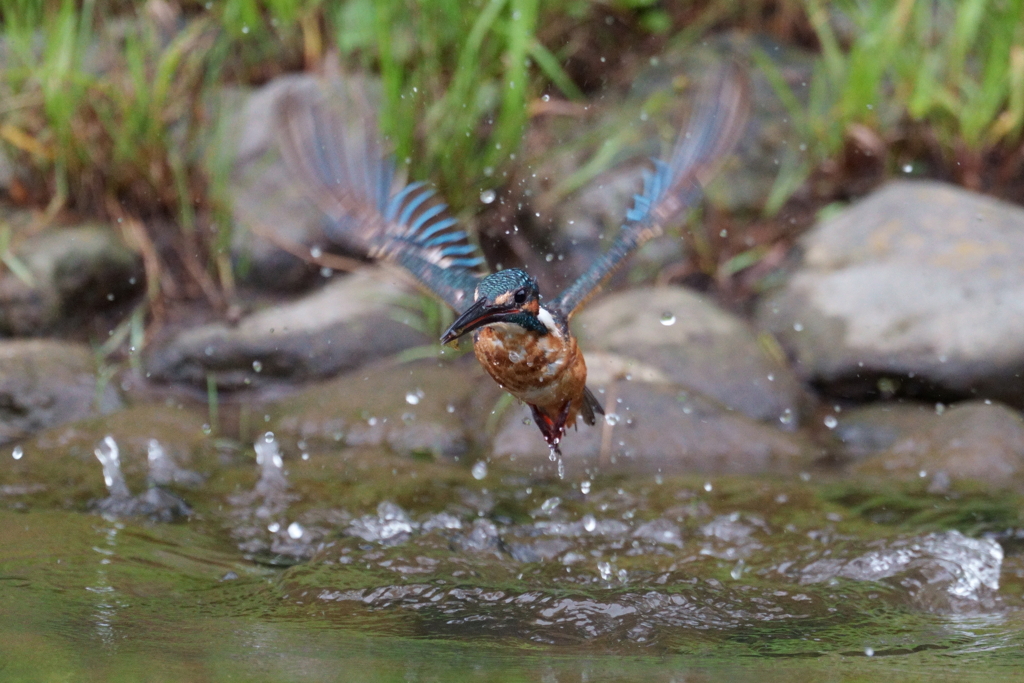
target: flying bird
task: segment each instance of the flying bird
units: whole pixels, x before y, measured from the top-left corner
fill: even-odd
[[[715,68],[699,90],[688,126],[679,136],[667,158],[653,161],[653,170],[644,170],[643,186],[610,248],[567,288],[552,299],[541,295],[536,279],[524,270],[513,268],[484,275],[484,257],[429,187],[418,181],[402,186],[396,182],[394,160],[384,152],[371,115],[343,108],[321,96],[311,98],[289,93],[279,102],[279,150],[299,187],[332,222],[331,238],[372,258],[399,265],[458,314],[440,340],[446,344],[472,332],[474,353],[482,366],[504,390],[528,405],[553,457],[560,454],[559,443],[579,419],[592,426],[604,408],[587,386],[585,360],[568,321],[635,250],[682,218],[702,197],[702,187],[744,132],[749,105],[749,85],[743,70],[731,63]]]

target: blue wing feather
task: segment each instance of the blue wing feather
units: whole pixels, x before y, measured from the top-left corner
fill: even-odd
[[[550,304],[568,318],[572,316],[629,255],[647,241],[663,232],[665,226],[678,218],[697,202],[702,193],[700,181],[714,169],[722,157],[730,152],[744,130],[749,106],[749,82],[737,65],[730,64],[714,73],[698,96],[697,105],[686,132],[679,136],[668,161],[654,160],[654,171],[644,171],[643,193],[634,196],[634,205],[626,212],[626,221],[609,250]]]
[[[324,213],[332,219],[337,236],[347,244],[359,245],[371,257],[391,261],[405,268],[423,284],[460,313],[471,304],[484,260],[466,232],[458,228],[455,219],[445,216],[446,204],[433,201],[436,192],[418,181],[394,189],[395,167],[393,161],[380,152],[376,129],[370,117],[329,105],[324,97],[301,97],[299,92],[291,92],[282,99],[279,112],[279,143],[282,155],[303,189]]]

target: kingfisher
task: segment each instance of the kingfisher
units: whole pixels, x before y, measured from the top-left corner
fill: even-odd
[[[385,153],[372,116],[364,108],[337,105],[320,92],[312,98],[288,92],[278,103],[278,142],[282,157],[301,190],[330,220],[329,238],[374,259],[399,265],[456,312],[457,317],[440,339],[446,345],[471,332],[475,355],[486,372],[507,392],[528,405],[553,458],[561,455],[559,445],[568,429],[581,420],[592,427],[605,410],[586,384],[586,362],[568,322],[632,252],[682,218],[702,197],[702,187],[734,147],[745,128],[749,104],[749,83],[740,66],[730,63],[714,69],[698,93],[688,124],[665,159],[653,159],[653,169],[643,171],[643,186],[610,248],[567,288],[552,299],[542,296],[536,279],[523,269],[511,268],[484,274],[485,259],[431,189],[420,182],[398,183],[394,159]]]

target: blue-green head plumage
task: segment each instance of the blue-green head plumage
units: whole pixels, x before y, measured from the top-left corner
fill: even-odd
[[[540,296],[536,279],[520,269],[507,269],[486,276],[478,283],[475,293],[476,301],[455,321],[442,338],[442,343],[447,343],[466,333],[485,325],[499,322],[516,324],[530,331],[543,335],[548,333],[548,329],[538,318]]]

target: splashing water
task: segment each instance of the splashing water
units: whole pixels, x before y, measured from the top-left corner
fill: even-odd
[[[260,479],[256,486],[256,492],[263,494],[278,492],[288,487],[288,481],[283,471],[283,461],[278,443],[272,432],[268,432],[261,438],[257,439],[254,445],[257,464],[260,468]]]
[[[127,499],[131,497],[120,468],[119,459],[119,448],[112,436],[106,435],[93,451],[102,466],[105,484],[112,498],[119,499]]]

